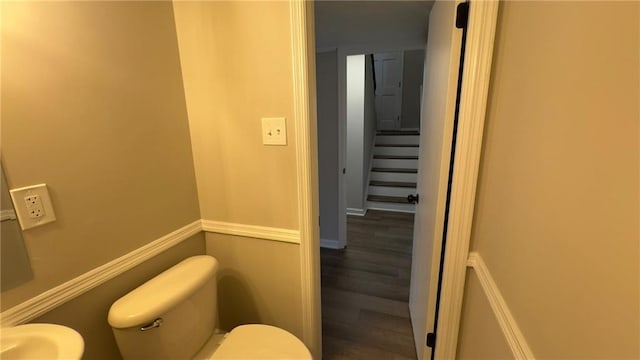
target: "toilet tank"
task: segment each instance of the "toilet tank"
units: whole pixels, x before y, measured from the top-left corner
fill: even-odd
[[[124,359],[187,359],[192,357],[210,337],[217,325],[217,294],[216,273],[219,265],[216,259],[210,256],[202,255],[188,258],[160,274],[127,294],[115,302],[109,310],[108,318],[121,354]]]

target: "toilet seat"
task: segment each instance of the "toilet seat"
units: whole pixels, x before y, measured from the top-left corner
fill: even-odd
[[[242,325],[235,328],[225,336],[225,339],[211,356],[210,360],[235,359],[267,359],[290,360],[311,360],[312,358],[310,353],[304,344],[292,334],[282,329],[273,326],[258,324],[251,325]]]

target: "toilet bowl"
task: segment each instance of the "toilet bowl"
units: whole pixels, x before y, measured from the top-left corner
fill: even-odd
[[[202,255],[188,258],[150,280],[114,302],[109,311],[108,318],[121,354],[125,360],[134,359],[196,359],[200,360],[229,359],[275,359],[312,360],[311,354],[303,343],[291,333],[277,327],[260,324],[241,325],[226,333],[216,329],[217,319],[217,287],[216,274],[219,266],[217,260],[210,256]]]

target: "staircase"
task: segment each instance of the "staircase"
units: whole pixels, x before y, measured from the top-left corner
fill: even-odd
[[[407,196],[416,193],[419,145],[419,131],[378,131],[376,137],[368,191],[367,204],[368,209],[404,212],[415,212],[415,205],[407,202]]]

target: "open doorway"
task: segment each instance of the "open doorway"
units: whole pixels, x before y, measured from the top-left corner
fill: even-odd
[[[358,16],[367,11],[369,20],[378,15],[396,14],[392,21],[410,26],[394,35],[371,34],[373,41],[368,44],[341,46],[317,49],[316,64],[318,115],[318,150],[320,209],[320,224],[323,331],[323,358],[329,359],[349,354],[355,358],[418,358],[409,309],[410,286],[416,189],[418,180],[420,144],[420,121],[428,12],[431,6],[429,2],[407,3],[367,3],[358,5]],[[355,17],[348,5],[330,4],[331,10],[321,8],[328,3],[316,3],[316,19],[326,10],[334,20],[338,16]],[[318,19],[316,36],[322,47],[322,19]],[[342,34],[340,40],[349,39],[351,35]],[[385,26],[375,25],[376,32]],[[386,36],[386,42],[376,40]]]
[[[421,93],[424,63],[424,48],[399,51],[345,55],[346,119],[345,129],[346,143],[343,153],[331,146],[332,140],[321,137],[331,134],[337,137],[340,132],[323,111],[332,110],[330,100],[337,101],[331,86],[336,84],[335,76],[327,76],[337,67],[336,50],[317,54],[319,121],[319,142],[321,229],[322,245],[326,247],[321,250],[323,325],[323,358],[331,359],[349,353],[358,358],[397,358],[416,359],[416,352],[409,311],[409,299],[415,205],[406,199],[416,194],[418,166]],[[337,193],[327,193],[326,170],[338,173],[336,166],[326,164],[337,155],[345,157],[346,237],[344,242],[328,241],[324,218],[333,215],[327,207],[327,201],[336,202]]]
[[[322,265],[323,329],[325,358],[356,352],[356,357],[383,358],[390,356],[424,359],[432,353],[425,346],[428,331],[434,330],[434,318],[445,217],[450,179],[457,95],[462,43],[462,30],[456,28],[456,3],[446,2],[379,3],[359,3],[357,14],[352,12],[350,20],[363,16],[376,26],[370,31],[379,31],[375,38],[383,42],[318,49],[316,58],[318,105],[320,216],[321,244],[335,250],[322,250]],[[425,59],[422,63],[425,74],[416,81],[425,83],[423,94],[417,96],[420,101],[418,128],[402,128],[402,102],[393,102],[393,96],[402,98],[402,94],[368,89],[367,84],[375,88],[379,80],[381,90],[387,88],[384,61],[389,61],[389,73],[396,72],[405,55],[402,40],[420,41],[413,48],[424,50]],[[402,38],[403,31],[379,33],[384,22],[371,21],[374,15],[361,13],[370,5],[380,11],[381,6],[391,6],[381,13],[388,24],[390,12],[395,14],[394,24],[416,24],[416,13],[424,26],[419,36]],[[328,143],[322,139],[326,119],[337,125],[331,129],[338,139]],[[322,45],[323,10],[316,5],[316,37]],[[337,193],[326,193],[325,170],[336,182]],[[372,178],[371,174],[385,171],[402,174],[404,178]],[[355,102],[350,101],[352,76],[355,84],[364,84]],[[328,167],[322,157],[329,153],[339,166]],[[350,163],[349,156],[351,147],[362,161]],[[322,209],[329,198],[338,205],[332,210]],[[351,63],[360,65],[356,76],[349,73]],[[357,123],[358,139],[350,136],[352,125]],[[324,112],[327,105],[338,113],[328,117]],[[334,100],[329,105],[322,97],[323,90]],[[406,208],[381,208],[385,202]],[[349,182],[359,185],[361,190],[352,192]],[[417,154],[407,154],[406,149],[417,146]],[[335,238],[327,238],[327,229],[335,230]],[[337,77],[325,73],[327,67],[336,71]],[[381,306],[374,310],[361,304],[376,304]],[[418,203],[419,197],[412,190],[423,193],[422,203]],[[328,226],[331,219],[337,219],[337,227]],[[374,108],[375,120],[366,117]],[[405,6],[404,14],[392,6]],[[396,90],[401,90],[403,80],[399,80]],[[394,88],[393,76],[389,76],[389,84]],[[392,257],[401,254],[407,255],[404,259]],[[325,151],[327,147],[333,147],[333,153]],[[382,195],[374,192],[392,190]],[[416,177],[410,180],[407,174],[412,174]],[[418,204],[414,217],[414,202]],[[331,62],[325,69],[324,61]],[[402,309],[402,313],[390,309]],[[349,181],[352,174],[356,180]]]
[[[333,49],[316,52],[317,79],[319,167],[321,242],[323,247],[339,249],[347,246],[346,220],[348,215],[364,216],[369,209],[412,213],[416,210],[410,197],[415,195],[417,182],[423,71],[425,52],[423,48],[364,54],[359,54],[355,51]]]

